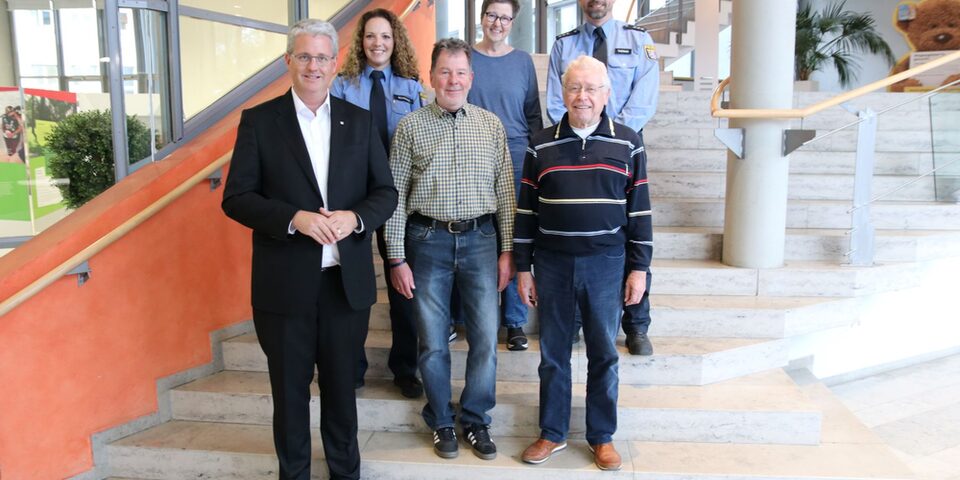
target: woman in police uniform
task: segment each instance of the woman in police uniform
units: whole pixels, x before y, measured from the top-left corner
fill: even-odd
[[[414,50],[403,24],[394,13],[384,9],[374,9],[363,14],[353,37],[348,55],[340,74],[334,81],[329,92],[333,95],[372,112],[388,154],[393,135],[399,122],[403,116],[423,106],[422,93]],[[394,382],[405,397],[414,398],[422,396],[422,387],[416,376],[417,360],[417,339],[412,312],[412,302],[393,289],[388,289],[392,335],[392,346],[387,363],[394,375]],[[356,385],[359,389],[364,383],[363,376],[367,367],[366,355],[361,355]],[[377,230],[377,242],[381,257],[387,266],[382,229]],[[375,103],[371,109],[371,99]]]

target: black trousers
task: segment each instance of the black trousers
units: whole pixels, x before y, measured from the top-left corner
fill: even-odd
[[[336,267],[323,271],[319,287],[320,296],[316,315],[292,316],[254,310],[254,322],[259,342],[267,358],[274,405],[273,426],[275,445],[279,462],[279,478],[285,480],[310,480],[311,446],[309,401],[311,397],[310,388],[316,366],[320,397],[320,432],[331,479],[360,479],[360,456],[357,438],[358,428],[354,380],[359,357],[368,327],[369,309],[358,311],[350,309],[342,285],[340,269]]]
[[[418,341],[413,314],[413,301],[406,298],[390,285],[389,263],[384,238],[383,227],[376,230],[378,251],[384,263],[384,274],[386,278],[390,320],[391,324],[392,342],[388,359],[388,366],[396,378],[415,377],[417,369],[418,347]],[[367,369],[368,365],[365,353],[362,349],[360,355],[359,369],[357,373],[357,381],[362,380]]]
[[[638,304],[625,306],[621,321],[622,328],[625,334],[647,333],[651,322],[649,295],[652,281],[652,273],[648,272],[646,276],[646,288],[641,300]],[[641,145],[643,145],[643,129],[637,132],[640,137]],[[629,274],[628,270],[625,275]]]
[[[622,328],[625,334],[647,333],[651,322],[649,295],[652,281],[652,273],[647,271],[646,278],[646,287],[640,302],[636,304],[624,307],[621,322]]]

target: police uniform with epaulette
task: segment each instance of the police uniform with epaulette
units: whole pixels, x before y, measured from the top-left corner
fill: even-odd
[[[587,22],[575,29],[557,36],[550,57],[547,84],[547,118],[554,124],[558,123],[566,111],[562,98],[561,76],[571,62],[581,55],[592,56],[596,29],[601,28],[604,32],[607,51],[607,64],[611,87],[609,99],[605,112],[613,120],[638,132],[642,146],[643,140],[642,130],[655,113],[659,94],[659,62],[652,39],[644,28],[610,18],[599,27]],[[646,277],[646,289],[639,304],[625,306],[621,322],[626,338],[627,347],[631,354],[651,355],[654,349],[647,336],[651,321],[649,297],[653,274],[648,270]]]
[[[649,34],[641,27],[611,19],[599,27],[586,23],[573,30],[557,36],[550,56],[547,85],[547,111],[550,121],[555,124],[561,119],[565,111],[562,99],[561,76],[571,61],[581,55],[592,56],[594,41],[594,30],[601,27],[606,37],[608,74],[611,82],[611,93],[606,112],[613,120],[639,132],[655,113],[657,104],[659,87],[659,64],[653,42]]]

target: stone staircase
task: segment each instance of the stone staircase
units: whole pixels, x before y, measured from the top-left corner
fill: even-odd
[[[841,136],[825,148],[793,154],[785,267],[766,270],[728,267],[719,262],[722,240],[724,150],[711,134],[717,123],[706,114],[708,94],[663,92],[657,117],[645,132],[654,197],[655,244],[652,338],[656,353],[648,358],[628,355],[621,339],[618,447],[625,461],[622,472],[599,472],[583,441],[586,359],[582,343],[574,348],[574,396],[570,448],[540,466],[520,463],[520,452],[538,435],[538,350],[536,313],[531,313],[529,351],[498,350],[497,406],[491,413],[499,454],[494,461],[479,460],[465,447],[457,460],[441,460],[433,454],[430,434],[419,415],[424,400],[403,399],[392,384],[386,362],[390,339],[385,290],[372,310],[368,350],[367,386],[358,391],[363,478],[378,479],[560,479],[613,478],[655,480],[796,480],[911,479],[914,475],[814,377],[805,371],[784,369],[798,357],[792,349],[797,339],[854,324],[865,307],[884,295],[921,287],[932,264],[960,255],[960,206],[931,202],[932,194],[921,187],[877,204],[872,211],[878,230],[876,267],[842,267],[850,221],[849,182],[855,139]],[[101,454],[103,471],[118,478],[159,480],[193,478],[267,479],[277,477],[270,425],[272,406],[265,359],[252,333],[222,342],[224,370],[169,391],[170,421],[109,444]],[[880,119],[882,140],[878,148],[877,190],[925,170],[930,161],[929,132],[924,146],[921,103],[912,114],[919,122],[905,131],[902,118]],[[455,399],[463,385],[466,342],[451,344]],[[319,435],[315,430],[314,478],[326,478]],[[810,120],[823,129],[849,121],[843,114]],[[903,96],[875,95],[864,100],[877,105],[902,102]],[[320,405],[315,389],[311,407]]]

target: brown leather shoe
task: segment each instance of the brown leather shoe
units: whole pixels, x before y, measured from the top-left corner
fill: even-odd
[[[550,458],[552,454],[566,448],[567,442],[556,443],[540,438],[524,450],[521,458],[523,462],[533,464],[539,464],[544,462]]]
[[[590,449],[594,454],[595,463],[600,470],[609,471],[613,471],[620,470],[622,465],[621,457],[620,456],[611,442],[597,445],[590,445]]]

